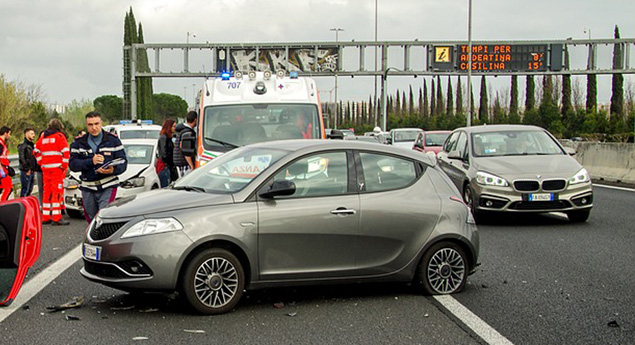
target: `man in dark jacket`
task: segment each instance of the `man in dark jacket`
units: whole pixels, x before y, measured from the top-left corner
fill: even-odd
[[[31,128],[26,128],[24,131],[24,141],[18,147],[21,190],[20,197],[30,196],[32,192],[33,188],[35,175],[38,164],[37,163],[34,154],[33,156],[35,131]]]
[[[177,135],[174,146],[173,161],[179,172],[180,178],[195,168],[195,160],[196,154],[195,152],[189,155],[185,155],[182,151],[181,144],[181,139],[184,133],[189,133],[193,137],[197,136],[194,128],[197,122],[197,113],[194,111],[190,111],[186,117],[186,123],[177,125],[176,130]]]
[[[115,135],[102,130],[101,114],[94,111],[86,114],[86,125],[88,133],[77,139],[71,144],[70,161],[70,171],[81,172],[81,182],[80,187],[86,220],[90,223],[100,209],[104,208],[114,200],[119,184],[118,176],[127,169],[127,161],[123,145]]]

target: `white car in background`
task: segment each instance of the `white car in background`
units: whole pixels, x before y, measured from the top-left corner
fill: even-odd
[[[424,131],[418,128],[397,128],[391,130],[389,138],[389,144],[395,147],[405,148],[406,149],[411,150],[413,146],[418,135]]]
[[[117,190],[116,199],[138,194],[142,192],[160,188],[159,179],[155,169],[155,164],[157,157],[157,139],[123,139],[122,141],[128,162],[127,170],[119,176],[120,185]],[[83,216],[82,195],[80,189],[80,173],[76,172],[70,172],[69,176],[64,180],[64,199],[69,216],[79,217]]]
[[[129,139],[158,139],[160,135],[161,126],[152,124],[152,120],[122,120],[116,125],[107,125],[103,126],[104,131],[112,133],[118,136],[120,140]]]

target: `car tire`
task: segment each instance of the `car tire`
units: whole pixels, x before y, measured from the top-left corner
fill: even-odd
[[[460,292],[466,284],[469,270],[469,266],[465,252],[459,245],[451,242],[440,242],[429,248],[424,254],[421,260],[418,270],[418,284],[425,294],[434,295],[450,294]]]
[[[570,211],[566,213],[569,220],[569,221],[577,223],[587,221],[590,215],[590,209],[586,209],[588,210],[582,210]]]
[[[245,281],[245,275],[240,261],[229,251],[217,248],[203,250],[195,255],[188,263],[182,278],[181,287],[185,299],[192,308],[199,313],[212,315],[225,313],[233,309],[242,297]]]
[[[66,209],[66,212],[69,217],[74,218],[85,218],[84,215],[83,211],[79,210],[76,210]]]
[[[462,195],[463,193],[463,200],[464,202],[468,207],[471,211],[475,221],[479,221],[481,217],[483,212],[478,210],[474,205],[474,191],[470,184],[466,182],[464,185]]]

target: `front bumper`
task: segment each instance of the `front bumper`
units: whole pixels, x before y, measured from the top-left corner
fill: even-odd
[[[506,187],[489,186],[485,186],[472,182],[474,193],[474,205],[477,210],[488,211],[515,212],[533,212],[537,213],[552,212],[563,212],[587,209],[593,208],[593,194],[590,182],[578,184],[570,186],[567,184],[564,189],[552,190],[546,190],[540,189],[528,191],[519,191],[511,185]],[[544,196],[549,195],[549,200],[544,200],[534,201],[532,197],[537,194]]]
[[[65,205],[68,210],[79,211],[83,211],[82,194],[80,188],[72,188],[74,189],[64,188],[64,201]]]
[[[102,228],[108,228],[113,234],[102,240],[91,240],[92,226],[83,246],[83,255],[84,266],[80,271],[81,275],[90,280],[115,288],[126,290],[170,291],[176,289],[177,280],[182,256],[193,243],[182,230],[123,239],[119,238],[130,227],[142,219],[140,216],[127,222],[123,221],[104,222]],[[86,257],[85,244],[99,248],[99,255],[98,259]],[[119,225],[119,229],[115,230]]]

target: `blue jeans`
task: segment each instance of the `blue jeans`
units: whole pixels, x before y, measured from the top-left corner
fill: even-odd
[[[29,174],[28,176],[26,171],[20,170],[20,176],[21,190],[20,197],[30,196],[33,190],[35,172],[33,171],[32,170],[30,176]]]
[[[160,182],[161,188],[165,188],[170,182],[171,173],[170,172],[170,168],[166,165],[164,169],[160,172],[159,171],[158,175]]]
[[[82,199],[85,217],[88,223],[90,223],[96,215],[98,211],[108,206],[112,202],[113,202],[116,196],[117,189],[116,187],[112,187],[106,189],[102,191],[95,191],[84,189],[81,190],[82,194]]]

